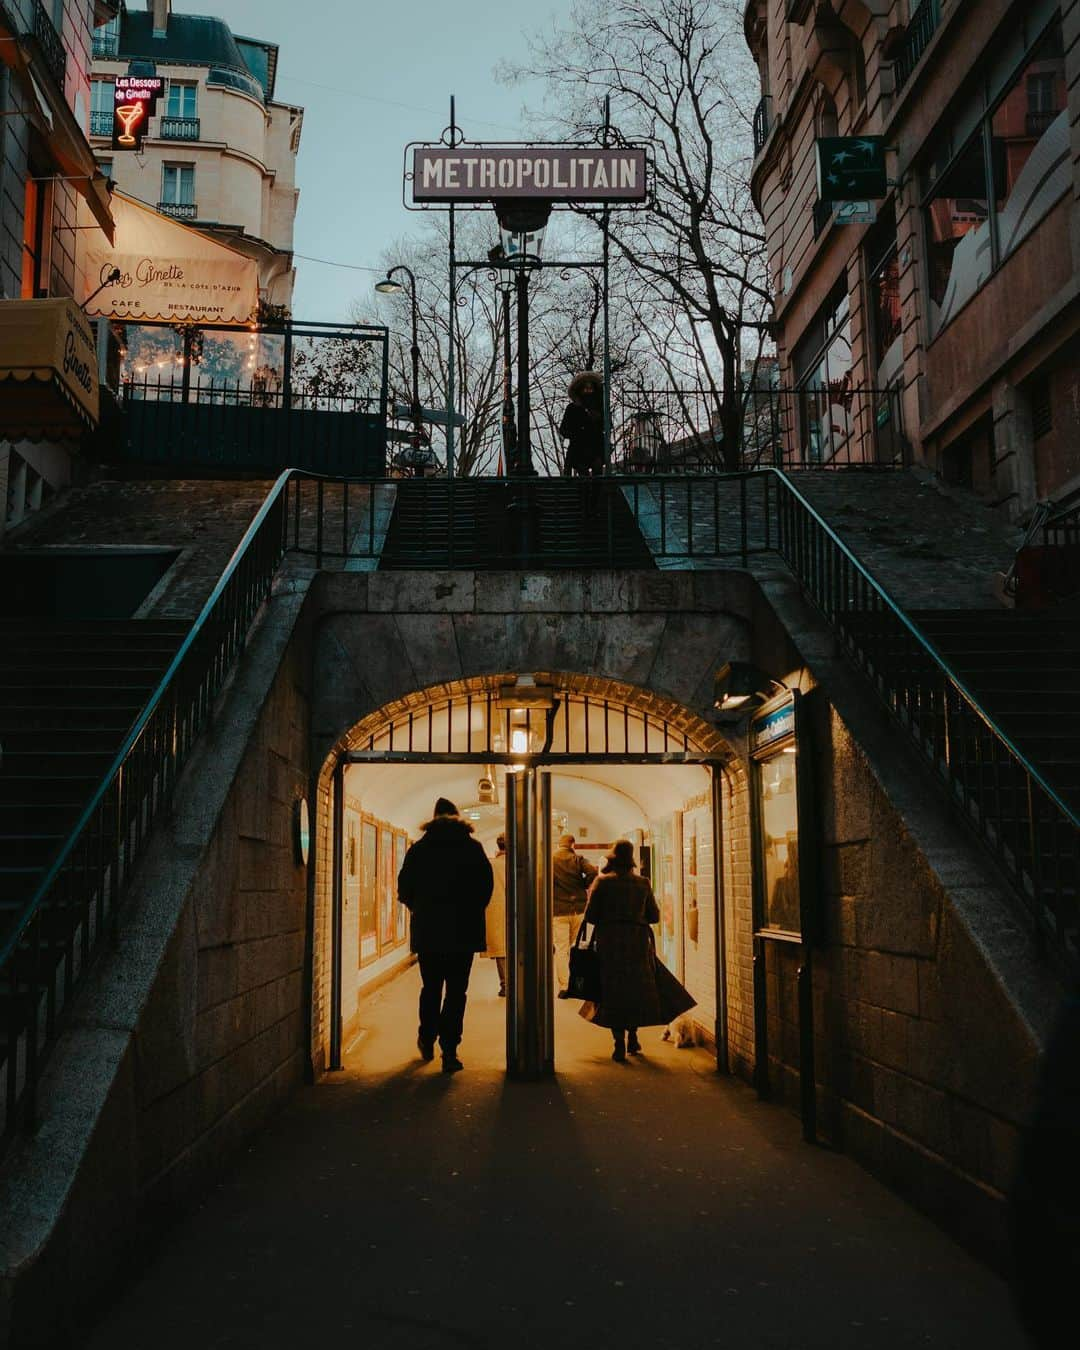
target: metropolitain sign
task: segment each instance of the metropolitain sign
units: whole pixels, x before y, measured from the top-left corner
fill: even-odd
[[[562,202],[642,202],[646,200],[646,154],[643,148],[603,148],[583,146],[493,146],[469,145],[451,148],[419,146],[414,148],[412,186],[414,202],[478,202],[528,198]]]

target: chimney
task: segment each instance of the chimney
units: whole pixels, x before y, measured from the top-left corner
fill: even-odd
[[[171,13],[171,0],[147,0],[147,8],[152,16],[153,38],[163,38],[167,36],[168,21]]]

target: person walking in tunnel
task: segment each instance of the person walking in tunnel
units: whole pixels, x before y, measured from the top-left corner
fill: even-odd
[[[456,1053],[462,1034],[469,979],[474,955],[485,948],[485,909],[491,898],[494,882],[492,867],[480,842],[473,838],[473,827],[459,816],[456,806],[444,797],[437,798],[432,819],[421,827],[422,835],[406,852],[398,878],[398,900],[411,912],[411,947],[418,957],[422,986],[419,1001],[419,1027],[417,1044],[422,1060],[432,1061],[436,1040],[441,1048],[443,1073],[452,1073],[464,1067]]]
[[[491,899],[485,911],[486,941],[484,954],[494,959],[499,979],[498,997],[506,997],[506,838],[501,833],[496,839],[497,853],[491,860],[494,879],[494,885]]]
[[[597,868],[575,852],[575,837],[569,833],[560,836],[559,845],[552,858],[553,889],[553,933],[556,977],[559,989],[558,997],[567,999],[569,979],[569,952],[577,933],[581,915],[585,909],[588,887],[597,875]]]
[[[600,1000],[584,1003],[580,1014],[594,1024],[610,1028],[614,1039],[613,1060],[624,1063],[628,1054],[641,1054],[638,1028],[647,1025],[665,1025],[694,1005],[696,1001],[657,958],[651,925],[660,921],[660,912],[649,881],[636,872],[633,844],[628,839],[617,840],[591,893],[582,923],[595,926],[595,944],[599,960]]]

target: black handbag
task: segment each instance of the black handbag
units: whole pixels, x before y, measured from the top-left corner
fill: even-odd
[[[569,952],[569,970],[568,993],[570,997],[593,1002],[599,1001],[601,992],[599,955],[596,946],[596,929],[593,925],[591,936],[586,934],[587,925],[582,922]]]

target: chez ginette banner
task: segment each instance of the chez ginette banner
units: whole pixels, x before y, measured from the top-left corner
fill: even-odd
[[[124,320],[162,320],[170,322],[246,323],[256,314],[258,302],[258,268],[254,260],[115,191],[110,199],[115,228],[114,246],[109,246],[99,231],[86,231],[85,286],[88,296],[118,267],[121,280],[106,286],[85,305],[86,314]]]
[[[496,146],[468,145],[453,148],[424,146],[414,147],[412,189],[414,202],[488,201],[527,198],[571,202],[626,202],[646,200],[646,154],[643,148],[608,149],[582,146]]]

